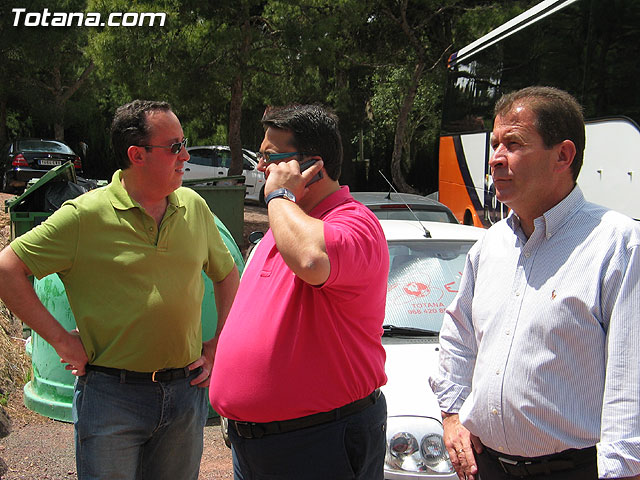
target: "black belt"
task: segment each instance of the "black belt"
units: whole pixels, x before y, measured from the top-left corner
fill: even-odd
[[[499,463],[506,474],[518,477],[525,477],[563,471],[570,470],[583,465],[597,461],[596,456],[597,455],[595,446],[582,449],[569,449],[558,453],[531,458],[504,454],[488,448],[485,445],[484,449],[491,458]]]
[[[158,370],[153,372],[139,372],[95,365],[86,364],[86,371],[95,371],[120,377],[120,383],[159,382],[168,382],[173,380],[187,378],[193,373],[199,373],[201,367],[192,371],[187,367],[182,368]]]
[[[264,423],[244,422],[228,419],[229,426],[233,427],[240,437],[248,439],[260,438],[266,435],[289,432],[326,423],[355,414],[362,411],[370,405],[375,404],[381,393],[379,388],[366,397],[330,411],[318,413],[303,417],[287,420]]]

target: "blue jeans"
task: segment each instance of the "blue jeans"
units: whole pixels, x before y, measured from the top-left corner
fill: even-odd
[[[232,426],[229,427],[229,437],[232,442],[235,480],[383,480],[384,466],[387,409],[384,395],[381,394],[375,404],[369,406],[363,411],[332,422],[287,433],[268,435],[258,439],[247,439],[240,437]]]
[[[119,377],[91,370],[86,375],[77,379],[72,410],[75,427],[76,459],[78,480],[137,480],[188,479],[197,480],[203,448],[203,431],[208,415],[207,390],[188,384],[193,377],[158,383],[120,383]]]

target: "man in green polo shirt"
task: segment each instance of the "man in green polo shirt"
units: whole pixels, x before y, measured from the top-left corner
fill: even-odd
[[[73,404],[76,438],[76,461],[79,479],[197,479],[203,444],[203,430],[208,411],[206,391],[219,335],[237,290],[239,274],[205,201],[191,189],[181,188],[184,164],[189,158],[180,122],[167,103],[137,100],[118,108],[112,126],[112,143],[121,169],[115,172],[111,184],[67,202],[46,221],[15,240],[0,253],[0,297],[13,312],[55,348],[68,369],[78,376]],[[57,272],[63,282],[79,332],[67,332],[39,301],[26,277],[32,274],[39,278]],[[202,342],[200,316],[204,287],[201,275],[202,270],[213,280],[218,317],[218,330],[213,340]]]

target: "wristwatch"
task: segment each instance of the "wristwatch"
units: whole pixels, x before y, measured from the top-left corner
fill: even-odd
[[[284,198],[291,201],[295,203],[296,199],[295,195],[289,190],[285,188],[278,188],[267,195],[265,199],[265,203],[267,206],[269,202],[275,198]]]

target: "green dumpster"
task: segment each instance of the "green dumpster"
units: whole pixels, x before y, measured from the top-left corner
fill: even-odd
[[[57,187],[61,184],[67,185],[70,183],[75,184],[77,180],[75,168],[72,162],[68,162],[52,169],[34,183],[29,183],[27,188],[24,193],[5,204],[5,208],[10,214],[10,238],[12,240],[23,234],[43,221],[52,214],[56,207],[47,200],[47,195],[51,188]]]
[[[34,332],[31,338],[30,347],[32,358],[32,378],[24,387],[24,404],[30,409],[44,416],[62,421],[72,422],[71,411],[75,378],[60,362],[59,357],[53,348]],[[34,288],[40,300],[61,325],[69,330],[75,329],[76,325],[63,284],[56,273],[34,282]],[[212,281],[202,273],[205,287],[201,310],[202,330],[203,340],[209,340],[214,336],[217,326],[217,314]],[[217,217],[216,224],[227,247],[231,253],[240,272],[244,271],[244,263],[241,253],[230,232]],[[218,415],[210,407],[209,418]]]
[[[244,200],[246,189],[244,184],[245,176],[230,176],[228,177],[218,177],[203,179],[184,180],[182,185],[190,188],[197,192],[204,198],[212,212],[219,217],[231,233],[235,241],[238,245],[242,245],[243,241],[244,213]]]

